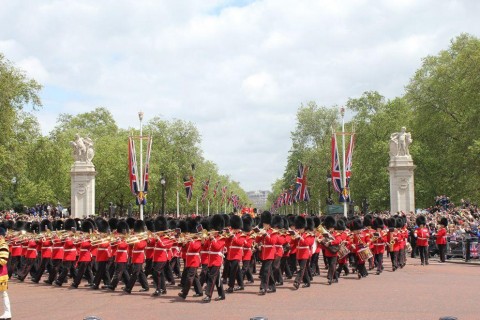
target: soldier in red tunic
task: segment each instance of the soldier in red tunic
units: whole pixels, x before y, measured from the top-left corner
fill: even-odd
[[[261,281],[259,294],[264,296],[267,292],[272,293],[276,291],[275,284],[271,284],[271,286],[269,286],[270,275],[272,271],[272,265],[275,257],[276,251],[274,247],[277,241],[277,234],[275,234],[271,228],[272,219],[272,215],[269,211],[265,211],[261,214],[260,221],[263,225],[263,228],[260,232],[255,241],[259,244],[260,252],[260,258],[262,262],[260,273],[260,277]]]
[[[130,294],[133,287],[138,279],[142,287],[143,288],[138,291],[143,292],[149,291],[149,286],[145,274],[143,270],[143,265],[145,261],[145,249],[147,245],[147,241],[142,239],[143,234],[146,230],[145,222],[141,220],[136,220],[134,226],[134,230],[136,234],[137,239],[132,242],[128,241],[132,248],[131,255],[131,259],[132,267],[129,280],[124,289],[123,290],[125,293]]]
[[[372,235],[371,242],[373,246],[372,252],[374,256],[374,259],[377,270],[375,275],[379,275],[383,270],[383,257],[385,250],[385,246],[387,243],[387,232],[384,230],[385,226],[383,220],[378,216],[373,222],[373,227],[375,231]]]
[[[419,251],[420,256],[421,260],[421,265],[427,265],[429,264],[428,259],[428,241],[430,234],[428,228],[426,228],[426,220],[425,216],[421,215],[419,215],[416,219],[416,223],[418,227],[415,231],[414,235],[416,239],[416,245]]]
[[[242,217],[243,222],[243,226],[242,230],[247,234],[246,240],[243,247],[242,268],[242,276],[247,279],[247,283],[254,283],[254,280],[252,272],[252,262],[253,252],[254,238],[250,235],[252,231],[252,225],[253,221],[250,215],[247,214]]]
[[[227,241],[229,245],[227,253],[226,261],[229,265],[228,286],[226,293],[232,293],[239,290],[244,290],[243,278],[241,275],[240,263],[241,263],[243,254],[243,250],[246,239],[241,230],[243,227],[243,222],[240,216],[234,214],[230,219],[231,232]],[[239,282],[236,288],[235,286],[235,281]]]
[[[159,296],[167,293],[166,287],[165,272],[164,273],[165,268],[168,263],[168,253],[172,246],[174,242],[168,234],[164,233],[165,234],[158,234],[155,239],[154,253],[153,258],[153,274],[155,281],[156,289],[152,296]],[[160,216],[155,219],[155,228],[156,232],[161,232],[166,230],[167,224],[167,220],[162,216]]]
[[[325,255],[327,260],[328,268],[328,273],[327,277],[329,286],[334,282],[338,282],[338,279],[336,275],[336,270],[338,255],[338,249],[342,241],[341,235],[339,232],[335,232],[334,228],[336,223],[334,218],[331,216],[327,216],[324,221],[323,224],[325,228],[329,233],[328,235],[323,235],[322,245],[325,249]],[[336,247],[335,250],[332,248]]]
[[[46,268],[50,273],[51,269],[51,260],[52,256],[53,242],[51,241],[51,237],[47,235],[47,232],[52,230],[52,223],[47,219],[43,219],[40,224],[40,230],[43,234],[43,236],[40,240],[41,261],[36,273],[32,278],[32,282],[37,283],[39,282]]]
[[[64,254],[62,262],[62,268],[57,280],[55,282],[55,286],[62,286],[64,282],[66,282],[67,277],[68,273],[74,264],[76,260],[77,256],[77,250],[75,242],[74,237],[73,237],[76,232],[76,224],[75,220],[71,219],[67,219],[65,222],[65,229],[69,230],[67,237],[63,239],[64,249]]]
[[[76,289],[79,285],[85,274],[88,269],[91,272],[87,272],[88,283],[93,283],[94,278],[93,274],[89,268],[92,260],[91,249],[91,242],[87,235],[94,231],[94,226],[92,222],[88,220],[84,220],[81,225],[82,231],[85,235],[77,243],[77,248],[79,253],[79,257],[77,265],[77,271],[73,281],[70,288]]]
[[[64,252],[64,247],[62,241],[58,235],[54,235],[52,240],[53,244],[52,255],[52,267],[50,271],[48,279],[43,282],[51,285],[56,280],[57,276],[62,264]],[[64,224],[62,220],[56,220],[53,224],[55,231],[60,231],[64,229]]]
[[[117,236],[116,241],[112,243],[112,247],[115,249],[114,262],[114,271],[112,279],[109,285],[104,287],[107,289],[113,291],[115,290],[117,286],[120,279],[123,279],[124,283],[128,283],[129,277],[127,271],[126,273],[128,258],[128,252],[129,246],[125,239],[129,233],[129,225],[124,220],[120,220],[117,225]]]
[[[439,251],[440,261],[442,263],[446,261],[446,254],[447,236],[447,232],[446,228],[448,225],[448,220],[446,217],[442,217],[438,225],[438,229],[436,235],[435,233],[436,239],[436,243],[438,247]]]
[[[294,283],[294,288],[297,289],[299,288],[301,282],[303,281],[303,287],[305,288],[310,286],[310,279],[307,273],[308,263],[310,256],[310,249],[314,241],[314,237],[310,236],[304,231],[307,226],[307,220],[302,216],[297,216],[294,221],[296,233],[293,237],[295,239],[297,252],[296,253],[296,259],[299,265],[299,269],[296,277]]]
[[[103,219],[97,219],[96,222],[99,232],[104,234],[99,237],[103,237],[97,241],[95,241],[96,245],[93,247],[97,249],[96,260],[97,266],[92,288],[93,289],[98,291],[100,283],[103,280],[105,286],[110,285],[110,275],[107,271],[107,267],[109,260],[111,256],[111,247],[110,240],[104,235],[110,232],[109,223]]]
[[[192,285],[194,286],[195,293],[194,297],[199,297],[203,296],[202,289],[198,277],[197,270],[200,265],[200,253],[202,245],[202,240],[193,235],[196,233],[196,221],[192,219],[187,222],[187,231],[191,234],[186,236],[189,238],[183,243],[185,258],[184,277],[182,285],[182,291],[177,295],[185,300]]]

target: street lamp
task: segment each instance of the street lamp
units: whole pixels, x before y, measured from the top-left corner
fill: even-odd
[[[333,201],[332,202],[331,193],[331,186],[332,178],[331,174],[329,170],[327,170],[326,181],[327,181],[328,189],[328,195],[327,202],[326,200],[327,205],[331,205]]]
[[[164,215],[165,213],[165,188],[166,180],[162,173],[160,182],[162,187],[162,201],[161,205],[162,207],[161,211],[161,215]]]

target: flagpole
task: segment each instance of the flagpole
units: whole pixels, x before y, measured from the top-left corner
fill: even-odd
[[[142,122],[144,114],[143,111],[138,112],[138,114],[140,122],[140,162],[139,181],[139,193],[143,194],[142,195],[142,199],[141,197],[139,205],[140,216],[140,220],[143,220],[143,196],[144,187],[143,184],[143,138],[142,140],[143,132]]]
[[[346,189],[346,181],[345,152],[345,124],[344,120],[345,108],[342,106],[340,110],[342,118],[342,149],[343,175],[342,180],[343,188]],[[347,200],[343,189],[342,191],[344,196],[344,200],[343,204],[344,208],[344,216],[347,217]]]
[[[207,205],[207,216],[209,216],[210,210],[210,202],[208,198],[207,201],[208,202]]]
[[[179,217],[179,192],[177,189],[176,196],[177,203],[176,212],[176,216],[178,220]]]
[[[198,196],[196,199],[196,214],[198,217]]]

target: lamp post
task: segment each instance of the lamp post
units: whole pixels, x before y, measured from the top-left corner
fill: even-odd
[[[142,180],[143,168],[143,139],[142,141],[143,135],[143,131],[142,122],[144,114],[144,113],[145,112],[141,111],[137,113],[139,118],[140,124],[140,169],[138,177],[139,183],[139,191],[142,195],[143,198],[143,188],[144,188]],[[140,201],[139,208],[140,220],[143,220],[143,211],[144,207],[143,205],[143,201]]]
[[[161,215],[164,215],[165,213],[165,188],[166,180],[162,173],[161,177],[160,182],[162,189],[162,196],[161,201],[162,199],[161,206]]]
[[[330,171],[327,170],[326,181],[327,181],[328,191],[328,195],[327,202],[326,200],[327,205],[331,205],[332,204],[331,193],[331,185],[332,179]]]

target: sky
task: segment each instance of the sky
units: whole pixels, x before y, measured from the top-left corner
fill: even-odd
[[[103,106],[110,111],[120,128],[139,127],[137,111],[144,111],[144,122],[156,116],[167,120],[180,119],[193,122],[201,134],[204,157],[217,164],[221,174],[228,175],[246,190],[269,190],[275,180],[282,177],[291,143],[290,136],[296,125],[296,113],[300,105],[312,101],[326,107],[338,107],[366,91],[375,90],[389,99],[402,95],[409,80],[427,55],[433,55],[448,47],[452,39],[462,33],[480,36],[480,1],[414,0],[382,1],[222,0],[162,1],[158,0],[32,1],[0,0],[0,53],[44,86],[41,95],[43,108],[35,113],[45,135],[54,127],[59,113],[78,114]]]

